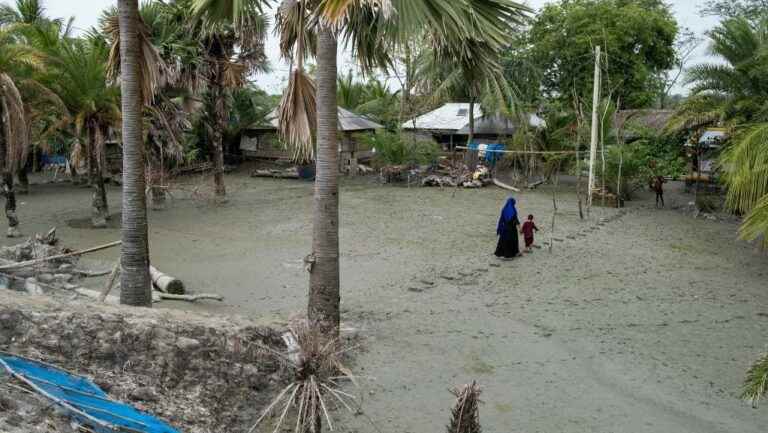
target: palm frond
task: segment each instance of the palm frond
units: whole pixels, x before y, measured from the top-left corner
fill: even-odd
[[[724,172],[723,178],[728,189],[726,199],[726,206],[733,211],[745,213],[751,211],[764,196],[768,195],[768,124],[762,124],[750,128],[732,138],[732,143],[723,154],[720,162]]]
[[[140,68],[142,98],[145,105],[151,104],[159,89],[168,81],[169,70],[159,52],[152,42],[150,30],[139,15],[137,25],[140,50],[139,60]],[[120,32],[119,21],[116,9],[108,10],[102,19],[102,30],[110,42],[109,56],[107,64],[107,77],[116,81],[120,74]]]
[[[457,398],[451,413],[451,421],[447,428],[447,433],[481,433],[481,428],[479,420],[479,398],[481,391],[476,382],[471,383],[451,390],[452,394]]]
[[[284,142],[293,153],[293,160],[300,162],[314,161],[314,136],[316,129],[316,114],[317,110],[315,82],[303,70],[294,70],[291,74],[290,80],[281,100],[279,108],[279,130]]]
[[[289,355],[276,354],[282,362],[287,361],[294,374],[294,380],[279,393],[277,397],[266,408],[248,432],[252,433],[270,415],[280,415],[275,424],[274,432],[281,431],[292,408],[295,410],[295,433],[320,433],[323,419],[332,431],[333,425],[329,411],[330,403],[339,404],[353,414],[354,396],[339,389],[338,383],[341,378],[353,380],[352,374],[343,364],[341,358],[349,349],[341,348],[338,340],[329,340],[318,331],[309,326],[304,321],[290,328],[290,333],[295,340],[298,347],[298,353],[293,357]]]
[[[744,220],[739,230],[740,237],[744,240],[751,241],[760,240],[763,248],[768,250],[768,194],[761,199],[757,203]]]
[[[6,153],[3,170],[14,172],[19,168],[19,164],[23,161],[27,147],[29,143],[28,136],[28,129],[26,124],[24,104],[20,93],[10,76],[4,73],[0,73],[0,103],[2,104],[4,119],[2,132],[5,136]]]

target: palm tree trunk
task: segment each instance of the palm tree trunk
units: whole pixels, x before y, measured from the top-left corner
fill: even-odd
[[[96,228],[101,228],[106,227],[106,221],[108,213],[106,201],[106,194],[100,159],[100,153],[103,152],[102,145],[99,141],[97,127],[91,120],[87,127],[87,134],[89,158],[91,169],[91,183],[94,190],[92,197],[92,226]]]
[[[6,200],[5,207],[6,218],[8,219],[8,224],[7,237],[16,237],[20,236],[18,227],[19,223],[16,213],[16,201],[13,182],[13,176],[12,167],[7,158],[8,153],[5,132],[6,129],[3,123],[6,118],[4,110],[5,108],[5,103],[0,103],[0,166],[2,179],[0,179],[2,191],[0,191]]]
[[[317,143],[316,174],[313,217],[313,251],[310,257],[310,281],[308,311],[308,317],[312,326],[317,326],[330,338],[337,337],[339,332],[340,314],[339,227],[338,161],[337,126],[338,117],[337,106],[337,40],[332,30],[323,25],[318,34],[317,61]]]
[[[212,139],[213,143],[214,183],[216,197],[223,198],[226,194],[226,190],[224,182],[223,133],[225,127],[227,112],[225,105],[225,97],[223,87],[217,83],[213,85],[211,91],[213,99],[212,103],[214,108],[215,126],[213,129],[213,135]],[[220,80],[223,73],[221,66],[217,66],[219,69],[217,76]]]
[[[140,86],[138,23],[138,0],[119,0],[120,49],[121,55],[122,126],[123,148],[123,181],[122,210],[121,291],[120,298],[122,304],[150,307],[152,301],[149,268],[148,230],[145,187],[145,168],[142,127],[142,100]]]
[[[23,161],[20,165],[19,170],[17,174],[19,188],[18,186],[17,190],[19,194],[29,194],[29,188],[28,169],[31,167],[28,167],[27,161]]]

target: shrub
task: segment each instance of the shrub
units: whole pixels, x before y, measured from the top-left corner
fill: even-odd
[[[398,165],[427,165],[436,162],[440,149],[438,145],[432,141],[416,140],[409,140],[397,133],[385,132],[376,133],[360,137],[361,144],[366,148],[375,150],[374,164],[377,166]]]

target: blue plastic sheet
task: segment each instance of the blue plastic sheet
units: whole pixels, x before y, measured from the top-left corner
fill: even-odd
[[[493,166],[497,161],[503,157],[503,152],[507,147],[503,144],[496,143],[488,144],[470,143],[468,147],[470,151],[475,151],[479,152],[479,157],[485,160],[489,165]]]
[[[10,374],[25,379],[36,386],[41,394],[54,401],[74,418],[98,433],[123,432],[162,433],[181,433],[164,422],[127,404],[110,399],[108,395],[95,384],[84,378],[38,362],[9,355],[0,355],[0,366],[4,367]]]

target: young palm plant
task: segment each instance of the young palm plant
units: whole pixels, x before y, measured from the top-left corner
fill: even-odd
[[[346,408],[351,414],[355,405],[355,397],[339,388],[341,380],[354,380],[352,373],[342,364],[343,356],[348,349],[342,348],[338,339],[330,340],[317,329],[309,326],[304,322],[290,328],[288,341],[292,343],[288,354],[275,353],[270,348],[269,352],[274,355],[293,372],[293,379],[266,408],[249,431],[253,433],[269,415],[280,414],[273,432],[277,432],[284,426],[292,409],[295,420],[295,433],[321,433],[323,418],[332,431],[334,426],[328,409]]]
[[[456,397],[456,401],[452,409],[450,422],[447,428],[447,433],[481,433],[481,428],[479,420],[479,406],[480,402],[479,398],[481,391],[480,387],[474,381],[472,384],[468,384],[461,387],[454,388],[451,392]]]

